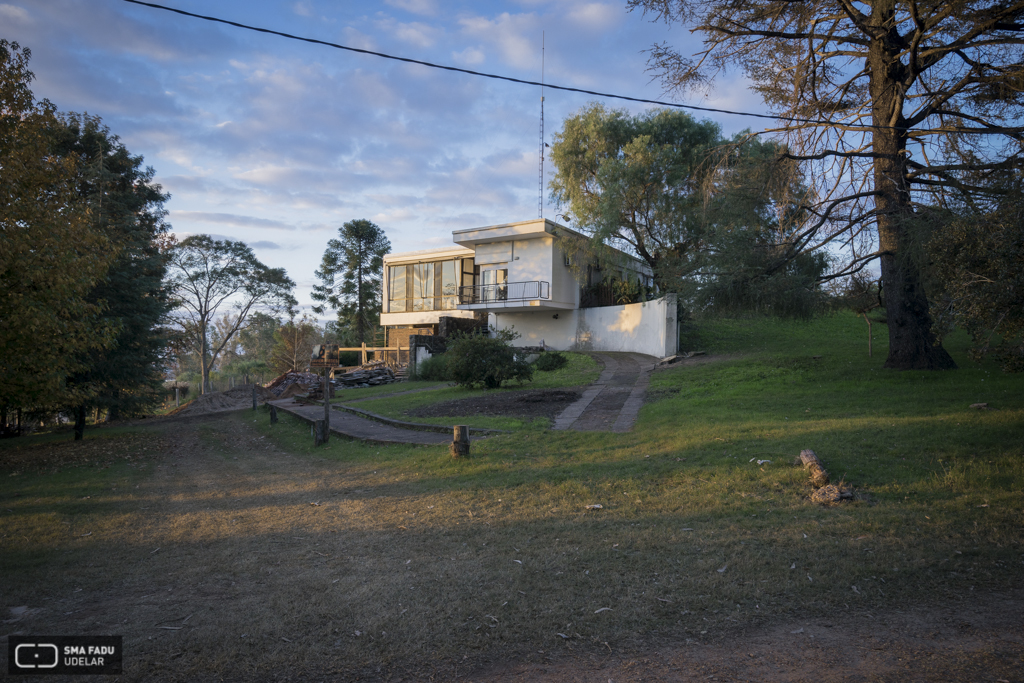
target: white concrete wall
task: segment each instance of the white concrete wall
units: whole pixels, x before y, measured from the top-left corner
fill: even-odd
[[[578,306],[580,285],[576,279],[570,267],[565,265],[565,256],[557,241],[549,237],[552,262],[552,276],[551,280],[552,294],[552,301]]]
[[[513,343],[519,346],[539,345],[542,339],[547,347],[562,350],[628,352],[641,353],[661,358],[677,352],[676,295],[670,294],[658,300],[634,304],[583,309],[561,312],[556,320],[551,312],[523,313],[496,313],[496,328],[501,329],[513,326],[522,336]]]

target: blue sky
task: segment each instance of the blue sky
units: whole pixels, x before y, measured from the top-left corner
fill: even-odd
[[[114,0],[0,0],[0,36],[31,48],[35,96],[51,100],[61,110],[97,114],[133,153],[143,155],[170,198],[168,219],[177,235],[205,233],[247,242],[266,265],[285,268],[298,285],[297,297],[304,308],[326,243],[345,221],[366,217],[384,228],[396,252],[450,244],[452,230],[537,217],[540,93],[537,88],[427,68],[236,29]],[[692,53],[699,49],[698,39],[680,27],[670,28],[625,10],[625,2],[545,1],[442,2],[438,0],[386,0],[382,2],[210,2],[167,0],[163,4],[189,11],[341,44],[522,79],[540,80],[541,36],[545,32],[545,79],[549,83],[651,99],[668,98],[646,72],[645,49],[663,40]],[[688,103],[757,112],[765,109],[740,74],[727,74],[705,98]],[[560,130],[562,120],[597,97],[545,90],[545,139]],[[728,135],[748,127],[764,128],[759,120],[710,115]],[[604,104],[637,112],[646,107],[608,99]],[[545,190],[545,217],[556,213]]]

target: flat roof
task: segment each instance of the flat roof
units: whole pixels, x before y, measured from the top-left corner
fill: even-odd
[[[475,250],[456,245],[451,245],[453,246],[386,254],[383,261],[388,262],[400,260],[414,260],[428,256],[455,255],[473,255]]]

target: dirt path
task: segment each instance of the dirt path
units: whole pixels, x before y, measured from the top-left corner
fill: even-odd
[[[640,354],[626,353],[600,353],[594,355],[603,363],[604,369],[598,379],[584,391],[580,399],[557,416],[552,429],[560,430],[627,432],[632,426],[642,405],[651,372],[657,359]]]
[[[837,614],[828,619],[787,618],[758,626],[742,624],[710,641],[654,637],[640,650],[624,651],[615,644],[575,642],[520,646],[511,659],[471,644],[463,656],[437,656],[429,647],[443,633],[470,641],[473,631],[446,631],[467,619],[458,606],[486,588],[471,583],[479,570],[465,542],[499,543],[509,531],[491,528],[480,514],[430,518],[453,500],[408,486],[373,467],[320,458],[291,456],[248,427],[247,415],[235,413],[168,420],[158,427],[171,445],[154,458],[154,474],[125,491],[120,483],[80,504],[96,508],[68,518],[65,539],[31,575],[0,577],[0,593],[5,612],[2,634],[122,634],[126,640],[125,681],[356,681],[496,681],[500,682],[653,681],[980,681],[1020,683],[1024,678],[1024,593],[975,596],[973,600],[903,612]],[[424,588],[435,583],[444,587],[431,595]],[[24,502],[45,510],[45,499]]]
[[[835,619],[798,619],[757,629],[739,629],[718,643],[666,642],[628,657],[610,650],[579,657],[496,667],[472,678],[500,683],[562,683],[647,681],[668,682],[726,681],[781,683],[855,682],[928,683],[968,682],[1019,683],[1024,677],[1024,598],[1019,594],[979,596],[975,602],[903,612],[837,614]]]
[[[452,443],[452,434],[401,428],[358,416],[342,410],[332,409],[330,416],[330,426],[331,432],[360,440],[382,444],[403,444],[436,445]],[[279,408],[309,420],[319,420],[324,418],[323,406],[310,405],[298,403],[290,399],[271,402]]]

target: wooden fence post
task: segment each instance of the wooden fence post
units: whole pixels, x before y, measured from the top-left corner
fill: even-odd
[[[276,424],[278,421],[277,409],[274,404],[270,404],[270,424]]]
[[[450,446],[450,453],[452,458],[461,458],[470,456],[470,451],[469,426],[454,426],[453,441]]]
[[[328,441],[328,429],[324,420],[316,420],[314,424],[314,445],[318,447],[327,443]]]
[[[257,408],[257,395],[256,386],[257,385],[253,384],[252,391],[252,409],[255,411]]]

